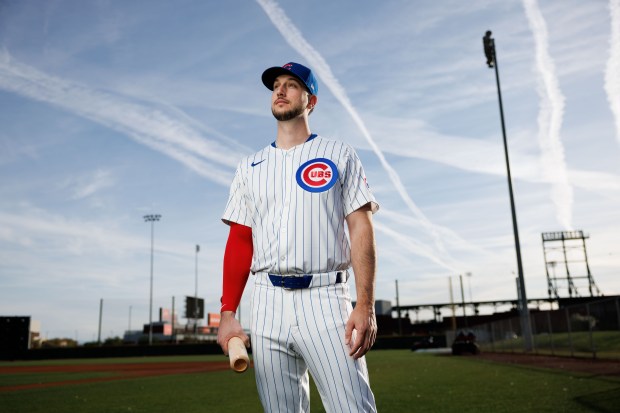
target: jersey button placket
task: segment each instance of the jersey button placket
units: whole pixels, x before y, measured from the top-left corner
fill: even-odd
[[[280,256],[281,266],[284,265],[287,258],[286,254],[288,250],[287,221],[289,215],[290,197],[289,190],[291,182],[290,172],[291,156],[292,155],[289,151],[285,156],[285,161],[283,175],[283,189],[284,197],[282,201],[282,214],[279,218],[280,222],[279,245],[279,251],[284,253]],[[288,271],[288,268],[284,269]]]

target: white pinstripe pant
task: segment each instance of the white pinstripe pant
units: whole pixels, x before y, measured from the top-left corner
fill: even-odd
[[[312,375],[327,413],[354,412],[376,412],[374,396],[370,388],[365,358],[355,360],[348,355],[349,348],[344,341],[345,325],[352,310],[349,288],[346,282],[318,287],[291,290],[273,286],[265,274],[256,274],[251,307],[251,336],[257,388],[265,412],[310,412],[308,369]]]

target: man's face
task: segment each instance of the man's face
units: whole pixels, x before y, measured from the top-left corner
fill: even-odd
[[[299,117],[304,113],[308,106],[309,100],[309,94],[301,82],[294,77],[289,75],[280,75],[274,82],[272,97],[272,113],[277,120],[282,121],[287,121]]]

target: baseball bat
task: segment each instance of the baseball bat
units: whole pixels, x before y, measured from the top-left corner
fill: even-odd
[[[247,370],[249,363],[249,359],[247,351],[245,346],[241,338],[237,337],[232,337],[228,342],[228,350],[230,361],[230,367],[236,372],[241,373]]]

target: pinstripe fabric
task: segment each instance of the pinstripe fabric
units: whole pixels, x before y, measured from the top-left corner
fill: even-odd
[[[265,412],[309,412],[309,371],[315,381],[327,412],[376,412],[374,398],[370,389],[365,358],[355,360],[349,356],[344,340],[345,325],[352,309],[348,285],[344,283],[323,285],[301,290],[289,290],[271,285],[267,274],[293,275],[298,274],[321,274],[350,269],[350,245],[345,230],[345,216],[370,202],[374,213],[378,210],[378,205],[368,187],[362,165],[354,149],[343,143],[312,135],[305,143],[285,151],[272,145],[242,160],[238,167],[231,187],[229,199],[222,217],[224,222],[235,222],[252,228],[254,254],[251,269],[255,276],[252,304],[251,336],[257,387]],[[304,164],[315,168],[317,162],[330,173],[331,178],[311,180],[310,173],[304,174]]]
[[[257,386],[262,404],[266,412],[309,412],[309,384],[308,371],[312,374],[324,406],[327,412],[376,412],[374,396],[370,388],[365,358],[355,360],[348,355],[348,348],[344,342],[345,325],[352,310],[348,284],[344,283],[298,290],[289,290],[272,286],[265,275],[256,275],[252,297],[251,336]]]
[[[351,264],[349,242],[345,233],[344,217],[370,201],[374,212],[379,208],[368,186],[360,160],[354,150],[346,144],[318,136],[303,144],[287,150],[276,148],[271,145],[240,162],[231,187],[229,199],[222,219],[251,227],[254,247],[254,257],[252,263],[252,272],[267,272],[275,274],[308,274],[348,269]],[[339,176],[336,185],[324,192],[314,193],[306,191],[297,183],[295,175],[299,166],[308,161],[317,158],[328,158],[336,164]]]
[[[252,227],[254,254],[251,270],[255,272],[265,272],[277,274],[308,274],[344,270],[350,267],[350,249],[344,226],[344,217],[371,201],[374,213],[379,207],[367,185],[362,165],[354,149],[343,143],[318,136],[289,150],[282,150],[271,145],[241,161],[231,186],[230,196],[222,218],[226,222],[230,221]],[[304,190],[296,181],[296,172],[303,163],[316,158],[327,158],[334,162],[338,171],[338,182],[327,191],[315,193]]]

